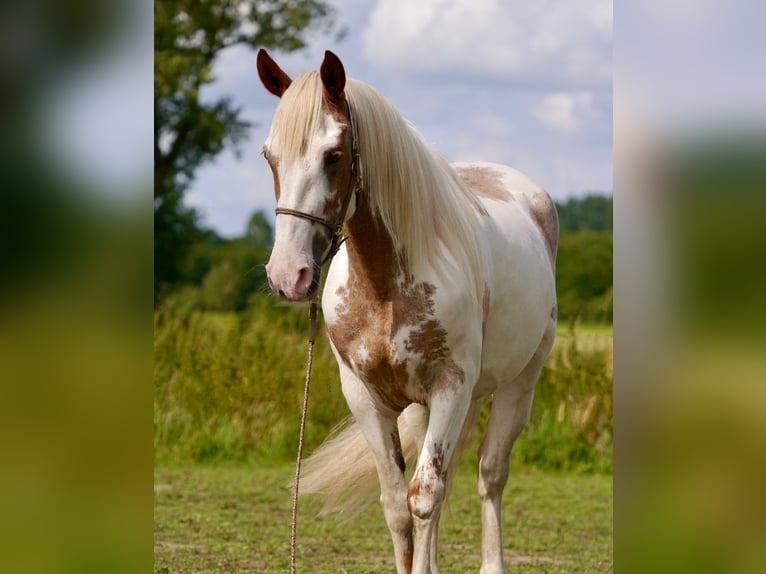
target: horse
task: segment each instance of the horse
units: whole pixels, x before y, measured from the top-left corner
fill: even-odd
[[[257,55],[257,71],[265,89],[280,98],[262,151],[273,173],[276,202],[275,241],[266,269],[270,289],[289,301],[304,301],[318,296],[323,265],[331,259],[320,300],[326,332],[339,368],[341,388],[354,422],[324,443],[304,464],[301,493],[322,492],[331,511],[355,509],[367,490],[378,491],[385,520],[391,533],[397,574],[438,574],[438,524],[456,451],[476,421],[480,403],[491,400],[490,418],[478,452],[478,492],[481,505],[481,574],[505,573],[502,550],[501,497],[508,478],[511,448],[529,419],[536,381],[552,346],[556,330],[555,262],[558,239],[558,218],[551,197],[529,177],[509,167],[488,163],[451,163],[429,146],[384,96],[362,81],[348,78],[338,56],[326,50],[320,69],[290,78],[262,48]]]

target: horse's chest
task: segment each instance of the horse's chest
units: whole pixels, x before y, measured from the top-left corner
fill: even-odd
[[[426,283],[406,285],[394,295],[384,300],[357,292],[350,286],[340,288],[334,315],[328,323],[328,333],[341,359],[370,388],[392,407],[401,408],[412,402],[424,402],[433,387],[437,373],[449,358],[446,333],[435,313],[433,298],[434,287]]]

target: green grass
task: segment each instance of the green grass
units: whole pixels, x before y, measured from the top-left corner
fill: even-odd
[[[294,455],[304,383],[308,322],[306,307],[279,307],[273,298],[254,297],[246,313],[202,312],[179,297],[167,300],[155,314],[154,360],[154,433],[155,461],[165,465],[240,461],[291,460]],[[552,354],[538,382],[531,420],[514,451],[514,464],[559,471],[612,472],[612,399],[611,326],[585,325],[573,331],[562,325]],[[315,350],[305,449],[310,453],[348,412],[339,384],[338,369],[323,332],[319,335]]]
[[[289,573],[291,493],[292,464],[274,466],[236,465],[208,466],[160,466],[155,469],[155,574],[191,573]],[[515,574],[531,573],[572,574],[612,571],[612,478],[604,475],[542,473],[528,470],[513,471],[505,493],[503,518],[505,561]],[[393,552],[380,507],[373,504],[358,517],[343,522],[334,517],[317,518],[318,499],[301,499],[298,525],[297,571],[318,574],[394,572]],[[440,546],[441,571],[453,573],[477,572],[480,564],[480,512],[474,474],[464,467],[455,477],[447,508],[443,513]]]

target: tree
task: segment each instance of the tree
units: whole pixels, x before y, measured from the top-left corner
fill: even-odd
[[[200,89],[214,81],[211,69],[216,58],[223,50],[236,45],[273,48],[285,51],[292,51],[305,47],[305,33],[316,26],[328,32],[334,26],[333,11],[326,3],[317,0],[155,0],[154,174],[155,255],[155,299],[163,287],[178,282],[182,258],[200,234],[198,219],[194,211],[183,206],[183,195],[193,180],[196,170],[228,146],[236,147],[245,138],[250,124],[239,117],[241,110],[234,106],[230,98],[221,98],[211,103],[200,100]]]
[[[224,259],[210,270],[204,279],[201,288],[201,302],[205,309],[231,311],[236,309],[242,286],[242,275],[229,259]]]
[[[574,322],[578,320],[601,321],[611,321],[611,297],[613,281],[613,260],[612,256],[613,236],[611,231],[585,230],[561,233],[556,266],[556,274],[559,318],[563,322]]]
[[[595,194],[589,194],[582,198],[571,198],[564,203],[555,203],[559,217],[559,223],[561,232],[589,229],[601,231],[611,231],[613,227],[612,207],[613,201],[611,196]]]
[[[273,242],[273,233],[271,225],[266,215],[261,209],[252,214],[246,227],[245,235],[245,239],[253,242],[259,246],[269,248]]]

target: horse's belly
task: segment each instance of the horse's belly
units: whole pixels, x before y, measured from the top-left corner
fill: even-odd
[[[555,282],[554,273],[541,236],[531,228],[528,217],[509,205],[504,213],[500,213],[505,206],[495,206],[495,226],[490,240],[494,272],[490,284],[490,304],[484,331],[481,373],[473,396],[489,395],[500,385],[515,379],[529,362],[539,346],[555,308]]]

